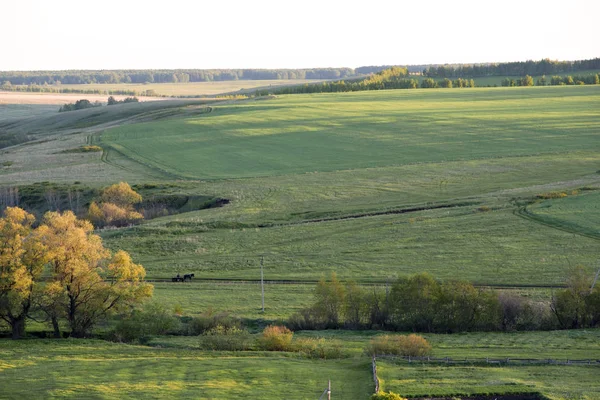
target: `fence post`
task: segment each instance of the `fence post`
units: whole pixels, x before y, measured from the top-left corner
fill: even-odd
[[[379,385],[379,380],[377,376],[376,357],[374,354],[372,360],[372,365],[373,377],[375,385],[375,393],[378,393],[380,388]]]

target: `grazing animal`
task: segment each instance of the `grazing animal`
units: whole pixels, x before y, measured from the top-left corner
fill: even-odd
[[[194,279],[194,275],[193,273],[191,274],[184,274],[183,279],[184,282],[188,280],[190,280],[191,281],[193,277]]]

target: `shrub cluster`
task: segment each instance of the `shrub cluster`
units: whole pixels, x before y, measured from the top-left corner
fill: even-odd
[[[226,327],[222,325],[217,325],[217,326],[208,330],[201,335],[201,347],[206,350],[237,351],[251,350],[253,347],[253,341],[251,335],[247,330],[234,327]]]
[[[381,329],[420,332],[434,332],[447,333],[471,331],[545,330],[575,327],[592,327],[600,325],[600,288],[596,287],[590,294],[591,278],[569,278],[567,289],[556,292],[552,302],[535,302],[513,294],[476,288],[469,282],[453,281],[441,283],[428,274],[424,273],[398,279],[389,290],[363,288],[352,282],[342,284],[334,274],[328,282],[321,278],[315,289],[313,305],[290,316],[286,325],[293,330],[340,328],[353,329]],[[580,276],[583,272],[571,272],[571,276]]]
[[[383,335],[374,337],[370,342],[366,349],[367,354],[372,355],[393,355],[417,357],[422,357],[430,354],[432,348],[426,339],[421,336],[415,334],[411,334],[407,336],[401,335]]]
[[[80,110],[95,107],[99,107],[103,105],[98,101],[94,102],[90,102],[90,101],[86,99],[82,99],[75,102],[76,103],[71,103],[65,104],[59,108],[59,112],[64,112]]]
[[[393,392],[380,392],[373,394],[370,398],[370,400],[406,400],[408,399],[404,398],[397,394]]]

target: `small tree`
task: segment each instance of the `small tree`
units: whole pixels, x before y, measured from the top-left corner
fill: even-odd
[[[570,271],[567,280],[567,288],[556,293],[552,298],[551,307],[559,322],[563,328],[572,329],[593,326],[599,322],[600,310],[600,288],[594,287],[593,291],[590,290],[592,282],[591,276],[587,274],[583,267],[579,266]]]
[[[316,302],[314,308],[320,320],[328,327],[334,328],[338,327],[344,309],[345,291],[343,286],[339,281],[335,272],[331,274],[331,280],[328,282],[323,278],[319,281],[315,290],[315,294]]]
[[[363,291],[355,282],[352,281],[347,283],[345,291],[345,322],[350,326],[356,328],[360,326],[363,320],[365,305],[365,297]]]
[[[534,83],[533,78],[529,75],[524,76],[526,77],[521,78],[520,82],[520,86],[534,86]]]

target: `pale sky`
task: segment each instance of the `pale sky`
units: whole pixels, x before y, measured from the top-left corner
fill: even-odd
[[[264,0],[159,1],[117,0],[90,1],[82,0],[0,0],[0,70],[234,68],[276,68],[355,67],[367,65],[391,65],[517,61],[546,58],[562,60],[586,59],[600,57],[600,0],[533,1],[495,0],[412,1]]]

